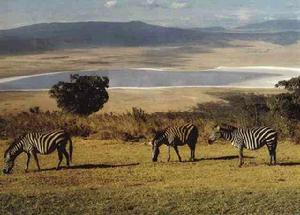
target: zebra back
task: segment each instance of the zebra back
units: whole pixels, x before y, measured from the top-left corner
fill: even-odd
[[[27,133],[20,141],[22,144],[25,151],[31,151],[32,149],[36,149],[39,153],[46,154],[51,153],[57,146],[60,142],[68,140],[69,138],[68,134],[65,131],[61,130],[53,130],[55,131],[41,132],[35,132]]]
[[[271,145],[277,144],[277,132],[273,129],[268,127],[262,126],[264,127],[256,127],[248,129],[238,128],[234,133],[234,138],[237,143],[237,140],[242,139],[243,141],[244,146],[248,149],[253,150],[258,149],[264,145],[266,144],[269,146],[273,146]]]
[[[169,141],[170,144],[170,140],[178,140],[183,144],[184,144],[190,139],[192,139],[197,140],[198,136],[198,130],[196,126],[190,123],[188,123],[181,126],[178,126],[168,127],[165,131],[162,139],[165,139]]]

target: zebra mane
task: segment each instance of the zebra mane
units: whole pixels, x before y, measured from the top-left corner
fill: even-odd
[[[164,135],[167,129],[163,129],[163,130],[156,131],[155,135],[154,140],[157,140],[159,143],[164,137]]]
[[[4,157],[6,157],[7,153],[9,153],[15,146],[18,142],[26,136],[26,133],[23,134],[14,139],[6,150],[4,154]]]
[[[165,130],[161,130],[157,131],[155,135],[155,139],[158,139],[162,137],[165,132]]]
[[[225,124],[221,124],[221,128],[227,130],[231,132],[237,129],[237,127],[231,125]]]

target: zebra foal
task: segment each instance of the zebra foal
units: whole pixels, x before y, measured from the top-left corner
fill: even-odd
[[[216,139],[222,138],[231,142],[233,146],[239,149],[239,167],[243,166],[243,149],[245,148],[251,150],[256,150],[266,145],[267,145],[270,157],[270,165],[276,165],[276,159],[277,137],[277,132],[271,128],[262,126],[263,127],[256,127],[248,129],[238,128],[232,126],[222,127],[218,125],[213,130],[208,140],[209,144],[212,144]]]
[[[187,144],[189,147],[191,152],[190,159],[192,161],[194,161],[195,157],[195,149],[198,137],[198,130],[196,126],[190,123],[180,126],[169,127],[162,131],[157,132],[154,137],[150,144],[152,145],[152,161],[156,163],[159,153],[160,153],[159,148],[160,146],[164,144],[168,146],[168,162],[170,159],[170,147],[172,146],[174,149],[177,155],[180,162],[181,162],[181,157],[178,150],[178,146],[181,146]]]
[[[13,142],[5,152],[4,155],[4,166],[3,173],[6,174],[10,173],[14,165],[15,159],[24,151],[27,155],[27,160],[25,170],[27,172],[31,156],[33,156],[37,166],[38,170],[40,170],[39,160],[38,162],[37,154],[41,154],[46,155],[52,153],[56,148],[58,152],[58,156],[59,160],[56,169],[59,169],[64,155],[66,159],[67,167],[72,159],[72,154],[73,148],[71,139],[69,135],[65,131],[61,130],[56,130],[58,131],[53,131],[41,133],[36,132],[28,133],[14,140]],[[69,154],[66,150],[66,146],[69,141]]]

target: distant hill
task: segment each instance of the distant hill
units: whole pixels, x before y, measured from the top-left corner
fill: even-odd
[[[270,20],[272,21],[268,21],[259,23],[250,24],[236,28],[238,30],[249,31],[253,31],[258,32],[256,31],[263,32],[275,32],[294,31],[300,31],[300,20]]]
[[[215,26],[211,27],[197,28],[193,28],[193,30],[197,30],[205,32],[223,32],[228,31],[226,28],[218,26]]]
[[[105,46],[151,46],[181,44],[193,43],[202,44],[223,44],[231,40],[237,39],[244,40],[261,40],[281,44],[290,44],[295,42],[300,39],[299,32],[261,33],[231,33],[219,27],[209,28],[185,29],[166,27],[151,25],[137,21],[131,22],[87,22],[65,23],[44,23],[21,27],[13,29],[5,30],[0,30],[0,54],[9,54],[16,53],[33,52],[66,48],[83,48]]]
[[[104,22],[78,22],[76,23],[45,23],[22,27],[14,29],[0,31],[0,52],[7,52],[32,51],[53,49],[62,48],[88,47],[93,46],[138,46],[153,45],[170,44],[182,42],[183,43],[202,40],[204,35],[191,30],[185,30],[177,28],[169,28],[151,25],[141,22],[114,23]]]

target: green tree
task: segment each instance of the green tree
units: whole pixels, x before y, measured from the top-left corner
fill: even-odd
[[[249,127],[261,125],[262,121],[261,120],[261,116],[265,115],[269,110],[266,97],[262,95],[250,94],[235,94],[237,95],[232,95],[225,98],[229,101],[229,104],[232,108],[232,112],[231,112],[234,118],[238,121],[240,125],[247,127]]]
[[[270,100],[269,105],[270,108],[273,113],[279,113],[281,116],[298,121],[300,121],[300,76],[298,77],[292,78],[289,80],[280,81],[274,86],[278,87],[282,87],[288,91],[288,92],[273,96]]]
[[[49,92],[50,96],[51,97],[56,99],[59,108],[62,108],[64,111],[80,115],[86,116],[98,111],[98,110],[103,108],[103,105],[107,102],[109,98],[108,94],[106,90],[109,86],[109,81],[108,77],[92,76],[80,76],[77,74],[70,76],[70,82],[59,82],[52,87]]]

